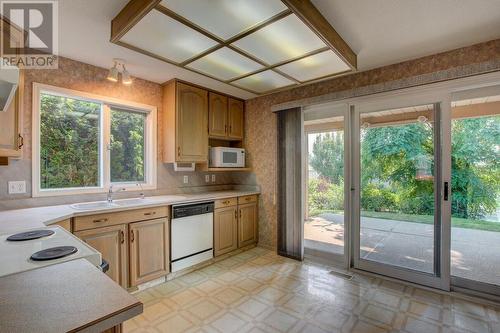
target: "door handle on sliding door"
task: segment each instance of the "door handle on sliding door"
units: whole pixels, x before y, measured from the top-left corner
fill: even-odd
[[[448,182],[444,182],[444,201],[448,201],[449,195],[449,184]]]

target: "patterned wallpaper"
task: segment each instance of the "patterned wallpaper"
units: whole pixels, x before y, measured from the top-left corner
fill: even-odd
[[[367,71],[332,79],[285,91],[256,98],[246,101],[246,130],[245,145],[247,152],[249,165],[253,170],[254,175],[251,180],[261,186],[261,193],[259,211],[259,238],[261,245],[276,249],[276,233],[277,209],[275,203],[276,179],[276,147],[277,143],[276,122],[276,117],[271,110],[272,106],[298,100],[325,95],[329,97],[341,96],[346,97],[367,94],[396,89],[494,71],[500,71],[500,39],[420,58]]]

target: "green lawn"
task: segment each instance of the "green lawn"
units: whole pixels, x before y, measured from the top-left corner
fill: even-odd
[[[413,222],[415,223],[434,224],[434,217],[430,215],[415,215],[399,213],[385,212],[362,211],[361,214],[364,217],[368,217],[384,219]],[[500,223],[481,220],[476,220],[452,217],[452,227],[464,228],[471,229],[491,231],[500,232]],[[343,213],[342,211],[322,210],[317,210],[310,212],[310,216],[316,216],[322,213]]]

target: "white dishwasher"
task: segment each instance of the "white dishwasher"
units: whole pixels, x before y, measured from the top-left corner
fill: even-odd
[[[173,206],[172,210],[171,231],[171,272],[175,272],[213,258],[213,220],[214,202],[205,202],[201,203]]]

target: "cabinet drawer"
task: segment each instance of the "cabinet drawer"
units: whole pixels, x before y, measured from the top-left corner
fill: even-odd
[[[238,197],[238,204],[242,204],[254,202],[257,202],[257,195],[248,195],[250,196],[246,196]]]
[[[143,208],[134,210],[130,210],[118,212],[98,214],[94,215],[84,216],[74,218],[74,231],[84,230],[113,225],[123,224],[133,222],[159,218],[168,217],[168,206],[160,206],[162,207]]]
[[[220,208],[228,207],[230,206],[234,206],[238,204],[237,198],[225,198],[227,199],[223,199],[217,200],[215,202],[215,209]]]

